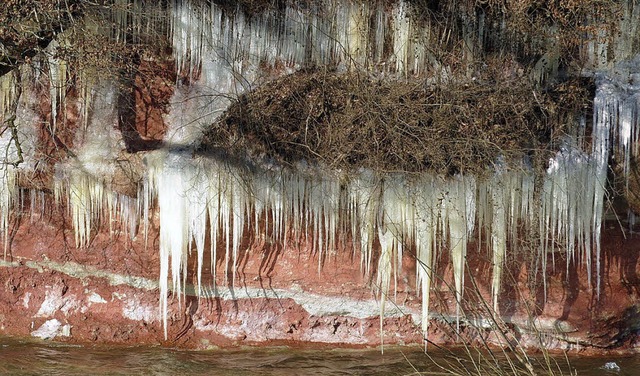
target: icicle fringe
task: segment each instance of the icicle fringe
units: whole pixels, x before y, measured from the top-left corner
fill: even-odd
[[[149,2],[116,0],[112,36],[115,41],[135,41],[149,31],[163,32],[162,22],[168,22],[178,76],[189,77],[189,84],[178,83],[165,118],[168,128],[165,148],[146,155],[147,177],[137,199],[112,192],[103,176],[114,175],[110,163],[123,148],[118,131],[117,90],[115,85],[91,79],[89,73],[80,71],[79,112],[84,128],[77,140],[77,157],[56,166],[54,197],[61,206],[66,204],[74,226],[76,247],[88,247],[98,223],[108,220],[110,231],[118,231],[112,224],[117,223],[134,237],[141,217],[146,238],[152,211],[157,210],[160,222],[160,306],[166,338],[169,291],[180,298],[184,288],[188,256],[195,249],[197,261],[197,295],[203,291],[202,274],[208,240],[214,282],[221,258],[225,283],[235,286],[240,255],[248,249],[247,237],[263,238],[283,249],[309,245],[318,261],[318,266],[349,243],[360,256],[364,274],[376,270],[374,289],[380,301],[381,339],[386,302],[397,282],[406,250],[415,250],[418,291],[422,294],[422,331],[428,332],[430,291],[435,278],[438,252],[449,251],[458,317],[464,293],[467,246],[473,234],[486,233],[492,262],[491,295],[494,311],[500,311],[499,298],[508,251],[523,230],[534,228],[539,238],[535,244],[540,269],[546,281],[547,261],[559,247],[567,253],[567,269],[573,261],[585,264],[589,275],[596,274],[595,291],[601,290],[600,246],[608,162],[611,157],[621,158],[625,177],[640,145],[640,56],[597,76],[591,149],[585,152],[576,138],[567,138],[538,185],[528,166],[499,166],[491,178],[481,181],[472,176],[443,177],[431,175],[378,174],[364,169],[351,176],[304,165],[294,169],[210,156],[193,157],[193,149],[203,131],[228,107],[230,99],[258,85],[264,77],[266,68],[283,67],[287,73],[305,66],[332,66],[344,71],[361,69],[398,78],[422,74],[425,67],[440,68],[428,47],[429,25],[410,18],[406,1],[396,1],[390,11],[382,2],[327,1],[313,11],[292,5],[249,17],[217,6],[214,2],[172,1],[169,21],[160,21],[156,13],[137,11]],[[0,147],[6,154],[0,166],[0,228],[6,252],[11,211],[20,196],[16,187],[15,142],[6,131],[0,137]],[[56,132],[68,85],[67,63],[55,55],[60,42],[51,42],[42,61],[49,84],[52,135]],[[9,73],[0,78],[0,115],[3,122],[16,114],[20,131],[27,135],[35,117],[26,102],[35,100],[33,93],[18,94],[16,77]],[[595,40],[585,47],[595,67],[608,65],[607,46]],[[639,6],[623,8],[625,28],[637,31]],[[634,39],[623,35],[614,47],[622,57]],[[37,201],[32,193],[32,211]]]

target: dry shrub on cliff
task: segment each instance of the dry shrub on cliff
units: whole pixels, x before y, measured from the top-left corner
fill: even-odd
[[[442,174],[481,173],[502,158],[508,161],[528,159],[542,166],[555,149],[557,140],[564,134],[571,117],[584,110],[589,101],[589,93],[584,82],[570,81],[543,92],[525,79],[498,82],[476,81],[427,84],[423,81],[390,81],[376,80],[353,73],[343,74],[332,72],[307,71],[293,74],[265,85],[241,97],[205,135],[200,149],[207,150],[223,149],[241,155],[247,150],[252,157],[265,157],[290,165],[302,160],[335,169],[352,170],[364,167],[381,172],[414,172],[429,171]]]
[[[429,0],[407,0],[413,5],[413,9],[421,18],[430,18],[445,23],[450,27],[456,29],[465,24],[473,24],[485,21],[485,42],[489,48],[517,51],[523,59],[526,56],[538,58],[550,48],[556,48],[558,53],[566,60],[579,58],[578,50],[586,40],[602,40],[613,37],[617,31],[616,26],[623,12],[624,1],[606,0],[460,0],[449,1]]]

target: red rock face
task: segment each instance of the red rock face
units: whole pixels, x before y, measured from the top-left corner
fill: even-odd
[[[187,294],[170,296],[166,339],[159,304],[158,278],[160,271],[158,222],[152,217],[149,233],[129,237],[117,223],[94,223],[89,247],[77,250],[67,207],[55,203],[51,194],[46,194],[44,206],[36,203],[31,211],[29,193],[25,190],[22,208],[13,213],[6,258],[0,264],[0,334],[52,339],[75,343],[135,344],[201,348],[247,345],[342,346],[368,347],[383,344],[424,343],[420,325],[421,297],[416,293],[415,262],[411,249],[407,249],[387,302],[381,331],[379,299],[374,293],[375,277],[363,274],[359,253],[346,244],[331,254],[318,255],[310,244],[269,245],[267,239],[247,239],[238,259],[237,274],[230,274],[221,253],[214,263],[218,276],[213,281],[210,259],[205,259],[200,297],[195,296],[196,266],[192,255],[186,269]],[[627,350],[636,347],[640,320],[638,261],[640,245],[636,234],[623,235],[619,226],[607,224],[603,237],[603,250],[599,266],[588,276],[584,264],[567,266],[560,253],[549,257],[545,283],[541,270],[533,271],[534,258],[512,248],[505,273],[497,315],[491,313],[491,262],[487,252],[479,246],[469,246],[463,315],[457,319],[452,277],[447,254],[441,254],[432,290],[429,341],[448,345],[460,340],[481,342],[483,338],[496,345],[515,340],[528,347],[558,349],[575,348],[595,352],[613,349]],[[159,147],[166,131],[162,115],[172,93],[170,67],[159,63],[143,62],[133,91],[128,94],[135,104],[121,128],[126,147],[121,158],[140,174],[143,152]],[[51,191],[54,161],[67,157],[61,144],[72,146],[77,115],[73,106],[67,105],[66,123],[55,140],[41,128],[39,153],[49,156],[46,168],[37,171],[38,180],[22,179],[21,187]],[[139,179],[117,171],[110,186],[122,194],[136,195]],[[45,123],[51,109],[43,104],[40,112]],[[596,269],[601,273],[601,290],[596,293]],[[68,102],[73,101],[73,93],[68,93]]]
[[[34,215],[33,221],[25,219],[14,234],[6,261],[0,269],[0,277],[5,283],[0,295],[3,334],[23,336],[37,336],[76,343],[155,344],[193,348],[250,344],[329,344],[370,346],[380,343],[379,321],[376,316],[378,307],[366,280],[359,268],[359,260],[350,251],[328,256],[319,272],[317,257],[303,250],[280,250],[272,253],[253,250],[244,255],[233,285],[220,274],[216,290],[213,286],[210,272],[206,270],[202,298],[195,297],[192,286],[185,296],[173,296],[170,300],[167,340],[164,339],[157,285],[159,262],[157,251],[157,229],[151,230],[147,248],[141,235],[132,241],[122,234],[98,233],[87,249],[74,249],[72,230],[64,225],[70,222],[55,209],[48,215]],[[385,343],[418,342],[422,337],[409,314],[417,312],[418,304],[411,287],[402,281],[398,293],[398,301],[403,301],[406,312],[385,320]],[[224,265],[218,263],[218,272],[223,275]]]
[[[376,346],[382,344],[423,343],[420,327],[414,318],[419,317],[420,300],[415,291],[415,264],[407,251],[394,295],[389,297],[381,337],[378,302],[372,292],[370,278],[362,274],[359,257],[348,248],[326,256],[319,271],[317,256],[307,248],[269,249],[259,245],[242,255],[236,276],[224,275],[224,261],[217,261],[218,279],[215,288],[209,270],[204,270],[203,287],[199,299],[190,283],[195,279],[194,265],[189,264],[187,295],[171,297],[165,339],[159,305],[157,282],[159,267],[157,226],[152,224],[146,247],[142,233],[133,239],[118,232],[110,234],[104,223],[87,249],[75,249],[68,218],[49,200],[44,214],[25,215],[15,225],[6,260],[0,268],[0,314],[2,335],[33,336],[83,344],[90,343],[163,345],[187,348],[208,348],[214,346],[266,345]],[[575,348],[596,352],[615,348],[621,350],[635,348],[640,324],[637,235],[622,236],[619,228],[613,226],[605,232],[602,265],[602,288],[599,299],[595,293],[595,274],[589,284],[584,266],[570,267],[568,273],[563,260],[557,260],[555,272],[549,267],[545,300],[542,285],[531,288],[527,262],[511,261],[510,276],[505,278],[499,307],[501,315],[494,324],[479,297],[490,303],[489,263],[471,246],[463,311],[468,315],[460,320],[460,339],[475,341],[484,338],[499,345],[505,340],[494,327],[497,323],[510,338],[530,347]],[[447,286],[452,282],[448,267],[442,266],[439,271],[443,279],[434,284],[431,309],[433,317],[428,335],[429,340],[444,344],[456,341],[453,294]]]

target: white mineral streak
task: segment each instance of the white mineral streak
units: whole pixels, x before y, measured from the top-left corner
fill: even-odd
[[[31,336],[45,340],[51,340],[59,336],[67,337],[71,336],[71,326],[68,324],[63,325],[59,320],[55,319],[50,319],[45,322],[36,330],[31,332]]]

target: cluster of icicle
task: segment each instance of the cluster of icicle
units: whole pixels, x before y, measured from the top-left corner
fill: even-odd
[[[427,330],[430,286],[433,280],[437,252],[450,251],[457,301],[462,300],[468,239],[480,230],[489,233],[493,264],[492,297],[497,310],[502,271],[508,248],[522,226],[535,228],[541,240],[537,253],[545,273],[547,257],[558,244],[567,250],[569,261],[583,261],[591,271],[593,259],[599,264],[600,237],[609,146],[612,142],[626,161],[637,154],[639,101],[638,96],[639,60],[621,67],[625,79],[601,76],[595,100],[591,150],[584,152],[579,139],[569,139],[549,164],[549,168],[540,185],[526,166],[498,168],[491,179],[480,181],[469,175],[444,178],[425,173],[420,176],[380,175],[364,170],[351,177],[309,166],[293,170],[256,163],[239,163],[213,157],[192,157],[192,148],[199,135],[226,107],[230,98],[252,86],[264,62],[273,67],[283,62],[292,69],[309,64],[364,68],[404,74],[419,74],[431,62],[425,44],[429,30],[407,16],[407,4],[399,0],[389,12],[383,6],[347,1],[328,2],[314,11],[292,6],[245,18],[241,12],[229,15],[212,3],[205,5],[186,0],[172,3],[171,30],[179,73],[193,75],[189,85],[178,85],[165,121],[169,124],[168,148],[147,155],[148,177],[142,193],[135,199],[109,192],[103,177],[113,173],[107,161],[113,161],[121,147],[117,133],[116,86],[101,81],[82,86],[79,104],[84,126],[77,139],[75,157],[57,166],[55,195],[58,201],[67,203],[76,234],[76,245],[87,246],[96,220],[120,221],[134,235],[140,215],[144,215],[146,225],[155,201],[159,209],[161,267],[160,286],[161,308],[166,331],[168,290],[180,295],[183,288],[187,256],[195,248],[198,261],[198,293],[206,250],[214,261],[223,251],[225,274],[234,285],[239,255],[247,237],[267,237],[287,250],[300,245],[312,247],[320,268],[323,258],[348,245],[361,254],[363,271],[377,270],[376,285],[384,316],[384,302],[398,279],[404,249],[416,249],[418,285],[423,297],[422,329]],[[15,197],[14,144],[9,131],[0,135],[0,147],[7,153],[0,170],[0,230],[6,237],[10,213]],[[18,100],[16,123],[25,131],[38,120],[29,104],[37,99],[27,90],[17,99],[11,75],[0,77],[2,122]],[[68,67],[50,52],[47,69],[53,118],[64,104]],[[135,21],[123,12],[115,22],[123,25]],[[534,195],[534,186],[543,189]],[[211,249],[204,250],[208,238]],[[379,254],[372,250],[379,243]],[[57,125],[52,118],[53,134]]]
[[[75,69],[76,78],[70,78],[69,64],[57,53],[62,44],[72,44],[64,32],[58,38],[61,42],[54,39],[44,51],[48,76],[51,108],[50,134],[55,136],[59,119],[58,110],[66,107],[66,92],[72,84],[78,89],[77,107],[80,117],[76,120],[81,126],[74,141],[73,157],[56,165],[54,180],[54,199],[57,204],[66,205],[68,213],[71,217],[75,236],[75,243],[78,248],[87,247],[95,230],[106,220],[110,233],[123,231],[131,237],[137,235],[142,210],[137,199],[109,190],[109,179],[113,177],[118,153],[125,148],[118,127],[118,98],[117,83],[90,69]],[[147,4],[141,1],[115,0],[110,12],[112,28],[93,31],[107,35],[117,42],[140,42],[142,35],[153,35],[164,32],[158,4]],[[88,20],[84,20],[86,28],[97,27]],[[66,121],[64,113],[61,120]]]
[[[382,316],[386,299],[397,282],[404,249],[411,248],[416,254],[418,286],[423,298],[422,329],[427,330],[430,286],[433,280],[437,252],[449,251],[458,308],[463,296],[467,243],[478,225],[489,234],[493,261],[492,295],[494,307],[497,311],[502,271],[509,245],[516,239],[521,226],[535,226],[538,219],[541,233],[540,258],[543,264],[558,242],[565,246],[571,260],[580,254],[590,267],[591,245],[598,247],[602,209],[602,166],[597,155],[567,148],[558,153],[547,173],[539,200],[534,200],[534,176],[528,169],[497,171],[492,179],[477,181],[473,176],[440,177],[427,173],[415,177],[402,174],[380,175],[367,171],[348,176],[306,166],[296,170],[229,161],[211,156],[193,158],[190,152],[166,150],[157,151],[147,156],[148,178],[143,197],[147,209],[155,199],[159,208],[161,269],[160,282],[162,315],[167,316],[167,291],[181,294],[188,254],[195,248],[198,262],[197,287],[199,292],[205,251],[213,262],[224,251],[224,272],[228,283],[234,285],[239,255],[248,250],[257,239],[269,238],[274,246],[285,248],[308,247],[314,253],[320,269],[323,259],[340,249],[351,248],[360,253],[363,271],[377,270],[375,287],[380,297]],[[380,253],[374,258],[374,244],[379,244]],[[210,266],[215,278],[216,265]],[[541,207],[537,217],[534,207]]]
[[[585,55],[589,64],[593,70],[610,70],[615,62],[619,62],[633,60],[636,55],[640,53],[640,46],[638,43],[640,40],[640,8],[635,0],[626,0],[617,3],[617,22],[616,26],[613,30],[609,30],[600,19],[592,20],[592,26],[597,26],[591,32],[586,35],[587,41],[582,47]]]
[[[175,0],[172,6],[172,16],[171,23],[174,51],[178,67],[191,73],[199,69],[207,54],[214,50],[218,58],[231,63],[235,62],[239,73],[248,65],[256,66],[263,64],[274,66],[279,63],[294,67],[307,66],[330,66],[350,69],[354,67],[407,74],[421,74],[424,68],[435,62],[429,51],[427,43],[432,32],[427,21],[418,22],[408,15],[408,4],[402,0],[394,3],[391,10],[383,2],[323,0],[306,4],[289,3],[284,9],[273,9],[249,16],[240,10],[228,12],[212,2],[207,3],[191,0]]]
[[[57,165],[54,180],[54,202],[66,204],[71,217],[75,235],[76,247],[86,247],[99,222],[107,219],[109,228],[114,231],[123,229],[133,237],[136,233],[141,212],[136,199],[109,190],[105,179],[113,175],[113,162],[122,146],[121,137],[116,129],[118,120],[117,103],[117,90],[112,82],[97,82],[93,79],[82,83],[80,90],[81,96],[77,103],[81,126],[76,135],[73,157]],[[52,112],[48,126],[51,136],[56,134],[56,116],[65,121],[64,114],[58,116],[57,109],[64,105],[67,86],[66,75],[66,64],[52,56],[58,44],[54,41],[45,51],[45,55],[34,60],[34,66],[23,66],[19,70],[0,77],[2,122],[15,118],[13,122],[18,131],[15,135],[7,128],[0,136],[0,146],[3,162],[0,166],[0,227],[6,245],[11,210],[17,202],[22,202],[16,182],[18,172],[33,169],[37,162],[35,152],[37,140],[37,127],[43,120],[38,111],[41,93],[37,89],[44,81],[48,82]],[[23,161],[16,167],[19,142]],[[29,192],[32,202],[37,196],[37,192]],[[17,76],[22,89],[16,92]],[[42,78],[42,72],[46,72],[47,76]]]
[[[132,237],[136,235],[141,210],[138,200],[108,189],[109,183],[106,179],[113,177],[115,168],[114,162],[120,150],[124,149],[122,139],[117,129],[118,116],[117,105],[117,91],[112,82],[100,82],[85,83],[83,90],[88,93],[82,97],[78,104],[81,116],[79,120],[83,126],[76,133],[75,157],[57,165],[54,183],[54,197],[58,204],[66,203],[75,232],[75,242],[77,247],[86,247],[90,242],[92,229],[104,220],[108,221],[108,227],[111,233],[117,230],[123,230]],[[118,229],[113,227],[118,222]]]
[[[352,247],[361,254],[363,272],[368,273],[377,265],[376,289],[380,297],[382,316],[386,299],[399,276],[403,250],[409,247],[416,251],[417,279],[423,300],[422,330],[427,330],[430,285],[434,279],[434,261],[438,251],[449,251],[458,308],[463,296],[467,244],[474,231],[482,230],[489,234],[493,265],[492,291],[493,305],[497,312],[502,272],[509,244],[514,244],[520,228],[536,227],[541,240],[538,249],[542,272],[546,274],[548,257],[560,245],[567,253],[567,268],[573,261],[585,263],[591,276],[592,260],[596,260],[597,288],[600,289],[600,238],[608,155],[609,132],[613,129],[620,135],[627,123],[619,110],[619,95],[606,84],[596,93],[592,151],[584,152],[575,139],[569,139],[549,164],[539,195],[534,195],[534,174],[526,167],[497,169],[493,178],[480,181],[471,176],[440,177],[425,173],[419,176],[396,174],[378,175],[368,170],[349,176],[307,166],[295,170],[249,163],[238,163],[211,156],[194,158],[189,150],[171,149],[154,152],[147,157],[148,177],[143,197],[147,211],[156,199],[160,212],[161,293],[161,310],[166,324],[168,290],[181,293],[187,258],[191,249],[195,249],[198,261],[198,287],[199,292],[205,251],[210,252],[210,260],[217,260],[219,252],[224,252],[224,276],[232,276],[228,283],[234,284],[239,254],[251,245],[245,239],[265,237],[284,249],[301,246],[309,247],[316,255],[320,268],[323,258],[337,250]],[[374,244],[379,244],[380,250],[376,260],[373,252]],[[211,265],[215,280],[216,265]],[[634,112],[640,107],[636,99]],[[636,118],[632,128],[638,130]],[[619,145],[626,145],[623,136]]]
[[[232,276],[228,283],[235,284],[236,269],[240,247],[250,247],[245,238],[259,239],[265,237],[284,249],[303,245],[310,248],[317,258],[319,269],[323,260],[341,248],[351,247],[361,253],[363,271],[369,272],[377,261],[377,289],[381,296],[381,314],[384,314],[384,302],[399,274],[404,247],[415,247],[419,264],[418,279],[427,302],[434,263],[436,245],[446,241],[451,245],[456,288],[461,298],[467,242],[476,221],[476,181],[471,177],[444,179],[427,174],[409,178],[401,174],[380,176],[366,170],[348,178],[308,167],[296,171],[270,166],[240,165],[213,157],[193,158],[183,152],[159,151],[148,156],[149,178],[145,192],[146,208],[155,197],[160,211],[161,295],[162,314],[166,321],[168,281],[170,273],[174,293],[181,293],[188,252],[195,247],[199,266],[197,275],[199,292],[204,251],[210,251],[212,263],[223,251],[225,276]],[[376,261],[372,255],[375,240],[380,244],[380,255]],[[208,237],[210,249],[204,250]],[[211,269],[215,277],[216,266],[212,265]],[[502,193],[512,190],[510,185]]]
[[[431,62],[424,46],[429,25],[415,23],[406,13],[408,5],[400,0],[390,12],[381,6],[348,1],[323,3],[324,9],[340,9],[327,18],[320,8],[313,10],[291,6],[246,18],[240,11],[228,14],[214,4],[204,5],[189,1],[173,2],[172,29],[174,52],[179,72],[201,77],[188,87],[177,87],[173,108],[167,118],[174,147],[148,156],[149,173],[145,193],[145,209],[157,198],[161,227],[161,308],[166,324],[168,281],[170,273],[173,292],[180,292],[189,250],[195,247],[198,260],[198,292],[207,236],[211,245],[211,260],[217,260],[218,245],[223,243],[225,272],[234,285],[239,252],[245,236],[266,236],[286,249],[301,244],[312,247],[320,265],[324,256],[350,244],[361,253],[363,272],[377,269],[376,286],[384,315],[384,302],[398,276],[403,250],[410,247],[416,250],[419,289],[423,298],[423,330],[427,329],[430,286],[432,282],[436,252],[444,248],[449,250],[458,305],[463,296],[467,241],[478,230],[489,234],[493,265],[492,292],[493,306],[497,311],[502,274],[509,244],[514,244],[519,228],[534,228],[540,239],[537,250],[541,271],[546,274],[548,257],[558,245],[567,251],[567,267],[574,261],[585,263],[591,276],[593,259],[600,289],[600,239],[610,132],[618,136],[619,145],[625,146],[627,129],[638,129],[637,120],[618,119],[618,99],[624,90],[599,89],[595,101],[591,151],[584,151],[578,136],[570,138],[551,161],[543,182],[535,184],[533,173],[525,166],[499,168],[492,179],[477,181],[471,176],[443,178],[426,174],[410,177],[400,174],[380,176],[366,170],[349,177],[309,167],[294,170],[250,164],[243,165],[211,157],[192,158],[190,152],[181,147],[195,139],[226,105],[226,93],[241,94],[258,79],[260,65],[276,66],[279,61],[294,69],[308,64],[340,66],[344,69],[365,68],[403,74],[418,74]],[[392,41],[389,56],[382,56],[385,41]],[[202,92],[214,94],[206,104],[202,99]],[[375,261],[373,246],[378,243],[381,249]],[[543,190],[533,195],[536,185]]]
[[[8,234],[10,222],[10,215],[15,203],[17,188],[16,183],[19,158],[16,136],[26,141],[20,145],[24,153],[29,153],[30,146],[33,142],[32,127],[30,123],[35,117],[32,109],[28,107],[29,102],[25,98],[34,99],[29,90],[19,90],[20,80],[20,72],[10,72],[0,77],[0,166],[0,234],[4,241],[4,256],[6,257],[9,238]]]
[[[3,162],[0,166],[0,231],[5,241],[5,252],[11,210],[18,201],[16,184],[18,152],[17,144],[21,145],[22,159],[19,166],[21,170],[31,170],[36,165],[35,152],[37,137],[37,126],[44,122],[50,136],[55,138],[60,122],[66,123],[67,91],[74,85],[78,93],[75,105],[80,116],[77,122],[81,126],[74,141],[74,150],[70,151],[70,158],[56,165],[54,181],[54,195],[56,204],[65,204],[72,219],[76,247],[85,247],[89,245],[93,230],[106,220],[111,231],[123,230],[133,237],[137,233],[141,210],[137,199],[109,190],[109,180],[114,174],[114,162],[123,146],[118,129],[118,98],[117,83],[101,77],[103,72],[74,68],[72,73],[68,62],[58,54],[60,49],[71,44],[68,34],[63,32],[27,65],[0,77],[0,119],[3,130],[0,135],[0,148]],[[156,4],[140,1],[116,0],[110,11],[111,22],[108,29],[93,31],[105,33],[117,42],[139,42],[142,36],[160,38],[165,31],[166,17],[162,17],[162,9]],[[51,114],[45,118],[38,113],[39,103],[43,94],[41,87],[47,88]],[[14,124],[18,131],[16,137],[6,127],[5,121],[15,117]],[[90,20],[77,20],[85,27],[92,30],[98,26]],[[37,193],[31,192],[31,198],[38,197]]]

